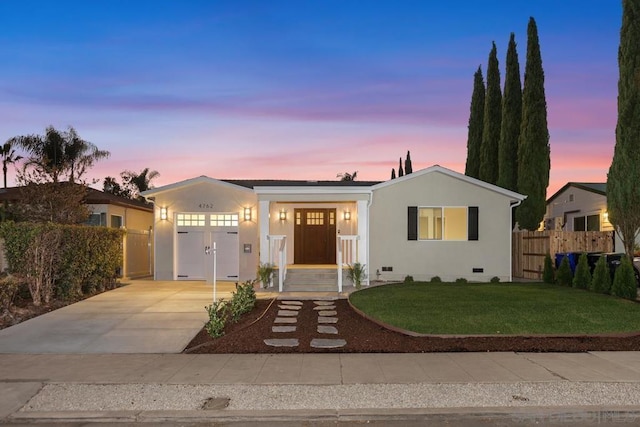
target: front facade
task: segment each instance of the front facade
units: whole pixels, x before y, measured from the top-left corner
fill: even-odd
[[[613,226],[608,220],[607,210],[606,183],[587,183],[569,182],[547,200],[546,213],[544,219],[544,226],[546,230],[579,231],[613,231]]]
[[[160,280],[211,280],[214,276],[213,249],[216,254],[215,277],[219,280],[243,281],[255,279],[258,264],[271,263],[277,266],[277,283],[281,291],[288,269],[302,266],[342,270],[343,266],[357,262],[365,265],[369,280],[401,280],[409,274],[416,280],[427,280],[436,275],[447,281],[462,277],[469,280],[486,281],[496,276],[504,281],[511,279],[511,208],[524,200],[523,196],[438,166],[434,166],[387,182],[351,182],[218,180],[203,176],[147,191],[143,194],[155,203],[155,279]],[[336,282],[337,290],[342,290],[342,274]]]

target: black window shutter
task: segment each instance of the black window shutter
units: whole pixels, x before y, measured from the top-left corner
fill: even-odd
[[[418,240],[418,208],[415,206],[408,206],[408,240]]]
[[[475,241],[479,240],[479,235],[478,216],[479,214],[478,207],[468,207],[468,241]]]

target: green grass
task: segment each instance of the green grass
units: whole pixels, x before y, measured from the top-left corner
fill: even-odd
[[[529,283],[471,284],[414,282],[409,284],[397,284],[375,287],[353,293],[350,298],[353,305],[369,315],[388,324],[424,334],[590,334],[640,331],[640,304],[634,302],[583,290],[540,283]]]

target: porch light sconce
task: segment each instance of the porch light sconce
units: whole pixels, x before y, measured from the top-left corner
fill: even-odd
[[[168,219],[168,215],[167,208],[165,207],[161,207],[160,210],[160,219],[162,220],[166,220]]]
[[[351,219],[351,212],[349,211],[345,211],[343,214],[343,219],[346,221],[350,221]]]
[[[285,210],[281,210],[279,213],[279,217],[280,221],[285,221],[286,219],[286,212]]]
[[[244,210],[244,221],[250,221],[252,217],[252,211],[251,207],[245,207]]]
[[[603,220],[606,222],[610,221],[609,220],[609,215],[607,211],[606,210],[603,214]]]

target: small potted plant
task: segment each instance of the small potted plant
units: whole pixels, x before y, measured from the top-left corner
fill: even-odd
[[[257,273],[259,279],[262,283],[263,288],[270,287],[272,282],[272,276],[275,268],[274,264],[268,263],[261,263],[258,268]]]
[[[365,265],[358,262],[348,265],[347,274],[347,278],[352,282],[356,289],[360,289],[361,287],[362,281],[366,279]]]

